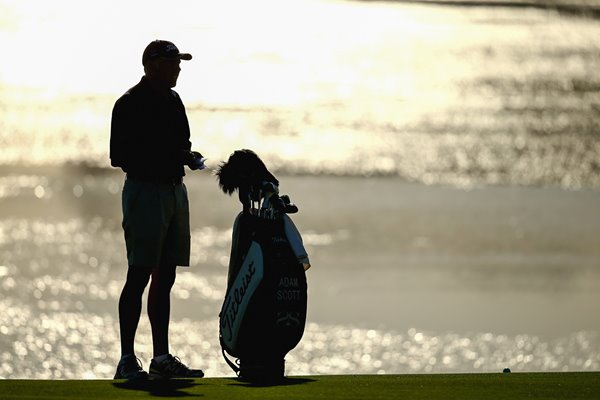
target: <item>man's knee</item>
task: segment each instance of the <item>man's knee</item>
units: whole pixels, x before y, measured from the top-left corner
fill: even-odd
[[[161,265],[152,272],[152,285],[159,287],[164,290],[170,291],[175,282],[176,274],[176,266],[172,265]]]
[[[149,281],[152,272],[152,268],[131,265],[128,270],[127,275],[125,286],[132,290],[135,290],[143,292]]]

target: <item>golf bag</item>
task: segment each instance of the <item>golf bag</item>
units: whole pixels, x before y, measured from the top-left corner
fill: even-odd
[[[234,224],[226,295],[219,316],[219,335],[223,356],[228,364],[240,378],[253,382],[271,382],[283,378],[285,369],[284,360],[286,354],[298,344],[304,332],[307,307],[307,284],[305,271],[295,252],[293,245],[294,239],[286,236],[286,224],[293,224],[287,215],[273,216],[268,217],[242,211],[237,217]]]

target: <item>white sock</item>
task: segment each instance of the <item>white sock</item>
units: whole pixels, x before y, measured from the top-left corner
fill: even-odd
[[[158,363],[160,363],[165,360],[169,358],[170,356],[171,355],[167,353],[167,354],[160,355],[153,358],[154,361]]]

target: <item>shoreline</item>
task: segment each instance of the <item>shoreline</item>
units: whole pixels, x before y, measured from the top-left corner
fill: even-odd
[[[513,8],[529,8],[553,11],[579,17],[587,17],[595,19],[600,18],[600,2],[592,0],[569,1],[561,0],[550,1],[540,0],[352,0],[355,1],[369,3],[376,3],[380,2],[402,4],[430,5],[441,6],[472,7]]]
[[[447,182],[437,182],[429,183],[417,180],[412,180],[400,175],[392,173],[352,174],[340,174],[333,172],[312,173],[305,171],[292,171],[284,169],[271,168],[270,170],[280,179],[332,179],[366,181],[371,180],[392,181],[404,185],[410,185],[434,188],[464,191],[492,189],[523,189],[574,192],[600,192],[600,187],[592,186],[570,186],[566,187],[558,183],[552,184],[538,184],[510,183],[504,182],[492,183],[483,181],[466,184],[454,184]],[[108,164],[104,165],[99,165],[95,163],[67,162],[68,163],[45,164],[0,164],[0,179],[16,175],[37,175],[58,178],[62,176],[67,176],[73,178],[83,178],[87,175],[97,175],[109,177],[125,178],[125,174],[121,169],[113,167]],[[184,180],[196,179],[197,171],[192,171],[186,168]],[[199,173],[216,180],[211,169]],[[216,169],[217,164],[209,166]]]

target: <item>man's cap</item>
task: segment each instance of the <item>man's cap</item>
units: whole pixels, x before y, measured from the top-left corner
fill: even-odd
[[[143,53],[142,60],[142,64],[146,66],[146,62],[152,59],[160,58],[164,58],[173,59],[178,58],[184,60],[192,60],[192,55],[188,53],[181,53],[175,44],[169,41],[163,40],[155,40],[150,43],[145,49]]]

